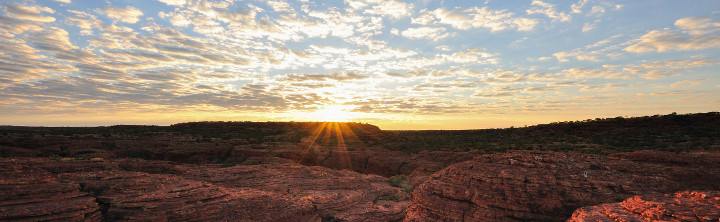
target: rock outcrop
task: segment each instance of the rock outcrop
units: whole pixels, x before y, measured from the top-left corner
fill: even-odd
[[[684,189],[692,189],[695,181],[715,178],[719,169],[712,169],[700,177],[681,180],[666,174],[666,167],[650,167],[644,164],[622,159],[609,158],[589,155],[534,151],[514,151],[507,153],[480,155],[473,160],[456,164],[436,173],[414,190],[413,197],[415,204],[409,211],[406,221],[512,221],[535,220],[555,221],[567,219],[576,208],[620,201],[633,195],[656,193],[669,193]],[[689,170],[692,167],[672,166],[676,171]],[[720,185],[716,184],[713,189],[717,189]]]
[[[580,154],[533,151],[518,151],[482,155],[465,152],[432,151],[407,156],[374,154],[368,157],[388,161],[372,163],[373,167],[351,170],[302,165],[291,159],[264,155],[246,158],[245,163],[188,164],[159,160],[127,159],[105,159],[96,157],[0,158],[0,220],[63,220],[82,221],[123,220],[304,221],[520,221],[529,220],[552,221],[567,220],[575,210],[575,219],[611,217],[639,212],[640,218],[683,219],[690,215],[684,209],[712,219],[717,207],[717,191],[699,192],[683,192],[668,196],[664,194],[685,190],[720,190],[720,167],[718,155],[710,153],[683,154],[652,151],[613,154],[607,157]],[[400,188],[391,186],[387,177],[355,172],[367,169],[390,170],[394,173],[409,173],[408,180],[416,187],[411,197]],[[677,206],[681,210],[667,218],[666,211],[656,209],[671,209]],[[471,159],[443,168],[451,163]]]
[[[314,221],[319,218],[310,202],[281,196],[271,193],[249,188],[229,189],[206,182],[186,179],[176,175],[158,174],[150,174],[138,172],[120,171],[95,171],[87,172],[60,174],[61,179],[79,183],[84,189],[94,193],[104,213],[106,220],[159,221],[223,221],[236,220],[259,221]]]
[[[32,158],[0,159],[0,220],[41,220],[52,219],[77,221],[126,220],[155,221],[316,221],[332,219],[351,221],[398,221],[404,218],[406,209],[411,203],[408,194],[389,184],[386,178],[375,175],[366,175],[347,170],[336,170],[320,167],[309,167],[280,160],[268,160],[266,164],[226,166],[219,164],[196,165],[192,164],[176,164],[172,162],[131,159],[106,160],[98,159],[91,160]]]
[[[191,179],[205,181],[228,188],[250,188],[286,196],[310,202],[321,216],[330,215],[337,219],[349,221],[395,221],[404,219],[405,210],[411,203],[407,194],[389,184],[387,178],[375,175],[366,175],[347,170],[336,170],[315,166],[304,166],[296,164],[280,164],[271,163],[249,166],[238,166],[222,168],[200,167],[194,166],[185,170],[183,176]]]
[[[95,198],[86,192],[82,192],[80,186],[76,183],[64,183],[49,172],[41,169],[20,163],[21,160],[9,159],[0,159],[0,221],[46,221],[50,220],[61,221],[102,221],[102,215]]]
[[[612,203],[580,208],[574,212],[568,222],[574,222],[597,221],[699,221],[720,221],[720,191],[684,191],[673,194],[657,195],[635,196],[618,203]]]

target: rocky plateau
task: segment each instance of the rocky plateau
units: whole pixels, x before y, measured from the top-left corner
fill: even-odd
[[[415,153],[384,149],[380,144],[394,139],[391,134],[371,126],[361,125],[324,127],[320,129],[294,123],[289,126],[274,123],[275,131],[242,122],[253,130],[269,133],[262,142],[249,142],[252,138],[234,139],[236,128],[219,128],[226,139],[189,134],[182,131],[205,127],[202,123],[176,126],[181,131],[160,131],[154,128],[122,126],[143,133],[139,135],[117,133],[69,133],[45,135],[55,129],[23,129],[7,132],[0,139],[0,221],[566,221],[720,221],[720,153],[711,149],[689,152],[671,152],[652,150],[613,153],[608,155],[529,150],[515,150],[491,153],[474,150],[425,150]],[[352,134],[341,135],[343,127],[352,128]],[[295,127],[306,131],[286,131]],[[86,129],[71,129],[75,132]]]

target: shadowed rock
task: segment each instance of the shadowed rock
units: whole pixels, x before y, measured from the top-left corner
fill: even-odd
[[[67,183],[61,182],[51,173],[35,167],[19,164],[20,160],[8,159],[0,159],[0,221],[45,221],[49,220],[64,221],[102,221],[102,216],[94,197],[85,192],[80,191],[80,186],[76,183]]]

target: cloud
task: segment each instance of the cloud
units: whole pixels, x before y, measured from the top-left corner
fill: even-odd
[[[686,87],[694,87],[700,85],[705,81],[708,79],[687,79],[689,80],[684,80],[676,82],[670,85],[671,88]]]
[[[550,18],[554,21],[567,22],[571,20],[571,16],[568,14],[557,12],[555,8],[555,5],[538,0],[534,0],[530,3],[535,7],[525,10],[528,15],[535,14],[542,14]]]
[[[637,39],[633,40],[634,44],[624,48],[624,51],[635,53],[656,52],[663,52],[673,50],[680,51],[697,50],[720,47],[720,35],[712,34],[720,30],[720,23],[714,22],[708,18],[702,18],[692,17],[676,20],[675,25],[686,33],[675,30],[655,30],[651,31]]]
[[[524,90],[527,92],[535,93],[539,93],[551,91],[555,91],[557,88],[558,87],[551,86],[539,86],[535,87],[530,87]]]
[[[71,0],[54,0],[54,1],[62,3],[70,4],[71,2]]]
[[[282,1],[267,1],[266,4],[268,4],[274,11],[283,12],[292,12],[293,10],[290,5],[286,2]]]
[[[688,90],[668,90],[670,91],[665,91],[653,93],[649,93],[648,95],[653,96],[675,96],[690,95],[694,95],[706,93],[706,91]]]
[[[573,100],[573,96],[608,91],[613,92],[596,95],[607,101],[622,100],[628,91],[647,92],[647,88],[624,87],[639,81],[665,89],[689,89],[712,78],[706,78],[707,67],[690,76],[680,75],[695,68],[718,66],[716,61],[686,54],[673,56],[679,60],[658,61],[651,58],[640,61],[626,53],[623,59],[605,65],[597,63],[641,41],[626,41],[641,36],[615,36],[571,50],[539,58],[540,64],[519,65],[516,56],[536,56],[522,48],[536,43],[545,31],[554,32],[557,27],[525,33],[511,33],[515,31],[533,31],[541,21],[561,22],[583,17],[576,29],[585,23],[583,31],[600,29],[599,22],[588,15],[598,11],[593,0],[578,9],[587,13],[579,17],[569,12],[570,8],[547,1],[535,1],[523,9],[498,10],[487,7],[468,7],[419,9],[409,2],[369,0],[347,1],[326,8],[312,3],[281,0],[267,1],[164,1],[159,9],[149,11],[137,5],[91,9],[66,10],[68,6],[50,2],[54,9],[31,5],[32,1],[0,4],[0,68],[0,110],[27,110],[39,113],[63,113],[123,110],[130,112],[172,113],[179,110],[201,113],[260,111],[264,114],[291,111],[313,111],[324,104],[336,102],[363,112],[402,114],[489,113],[543,111],[560,107],[577,108],[590,103]],[[686,38],[717,35],[718,24],[711,17],[691,17],[675,21],[675,28],[659,31],[676,33]],[[25,7],[26,16],[14,18],[6,5]],[[461,40],[502,38],[483,44],[456,40]],[[606,14],[612,12],[612,6],[601,5]],[[649,80],[668,76],[675,76],[660,81]],[[514,50],[502,51],[505,43]],[[554,59],[570,63],[552,64]]]
[[[329,74],[289,74],[280,79],[283,81],[295,82],[314,81],[324,81],[331,80],[338,81],[359,80],[368,78],[368,76],[365,76],[354,73],[333,73]]]
[[[582,32],[587,32],[592,30],[595,29],[596,25],[595,23],[584,23],[583,25]]]
[[[165,4],[173,6],[182,6],[186,4],[186,0],[157,0]]]
[[[601,78],[599,79],[620,79],[618,78],[624,79],[629,77],[626,73],[604,68],[594,69],[583,67],[581,68],[572,68],[563,70],[557,73],[567,78],[576,79]]]
[[[180,27],[186,27],[192,24],[193,24],[191,14],[187,13],[179,13],[173,12],[167,13],[163,12],[159,12],[159,16],[162,18],[167,19],[175,26]]]
[[[50,74],[57,73],[72,73],[74,68],[70,65],[50,61],[47,56],[43,55],[40,50],[34,48],[23,42],[12,41],[13,36],[0,35],[0,41],[4,42],[0,46],[0,87],[8,82],[33,80],[39,78],[47,78]]]
[[[569,62],[568,58],[573,58],[577,60],[586,61],[593,61],[597,62],[601,60],[593,53],[589,53],[578,50],[574,51],[566,52],[559,52],[551,54],[559,61],[562,62]]]
[[[400,18],[410,16],[412,13],[412,4],[405,3],[400,1],[390,0],[370,0],[365,2],[367,3],[378,4],[373,6],[369,9],[365,10],[365,13],[376,14],[393,18]]]
[[[453,62],[460,63],[471,63],[479,62],[481,58],[482,59],[488,59],[492,57],[493,57],[493,55],[489,53],[485,52],[481,49],[477,48],[472,48],[460,52],[454,53],[449,57],[449,60]],[[490,59],[489,63],[494,64],[498,62],[494,59]]]
[[[683,59],[670,60],[666,60],[653,62],[639,65],[637,67],[641,68],[650,69],[688,69],[719,64],[716,62],[712,62],[705,58],[696,58],[692,59],[688,59],[682,60]]]
[[[677,20],[674,25],[685,32],[687,32],[692,35],[703,35],[714,32],[720,31],[720,22],[715,22],[712,17],[688,17],[690,18],[685,18]]]
[[[598,85],[586,86],[580,89],[580,91],[607,91],[622,88],[620,87],[624,87],[628,86],[624,84],[619,84],[605,83],[607,84]]]
[[[583,82],[571,81],[566,81],[564,82],[559,82],[549,83],[548,86],[560,86],[564,87],[573,86],[583,86],[584,84]]]
[[[51,14],[55,12],[53,9],[47,7],[43,7],[35,5],[28,6],[10,3],[4,3],[3,5],[5,6],[4,10],[7,15],[13,18],[37,22],[53,22],[56,20],[54,17],[41,15],[43,13],[49,13]]]
[[[124,8],[112,6],[102,8],[103,13],[112,19],[123,22],[133,24],[138,22],[143,14],[139,9],[129,6]]]
[[[419,16],[411,20],[413,24],[420,24],[424,25],[435,24],[446,24],[461,30],[467,30],[473,28],[487,28],[494,32],[512,29],[520,31],[531,31],[539,21],[527,18],[516,18],[513,13],[502,10],[491,10],[486,7],[480,8],[474,7],[466,9],[457,8],[449,11],[443,8],[439,8],[431,11],[425,10],[421,10]]]
[[[14,34],[20,34],[30,31],[28,32],[40,31],[45,28],[44,26],[36,23],[23,20],[19,20],[10,18],[5,16],[0,16],[0,26],[2,29]]]
[[[76,26],[81,29],[81,35],[93,35],[93,29],[101,27],[101,21],[97,19],[94,15],[91,15],[85,12],[78,11],[72,10],[67,11],[75,15],[75,17],[66,17],[66,21]]]
[[[686,72],[691,69],[700,67],[717,65],[719,62],[713,62],[708,60],[704,58],[694,58],[696,59],[678,60],[665,60],[631,66],[623,68],[623,71],[628,72],[634,75],[638,75],[646,79],[658,79],[677,74],[681,73]]]
[[[572,13],[577,14],[582,13],[582,8],[591,0],[579,0],[579,2],[575,4],[572,4],[571,7]]]
[[[516,94],[509,92],[493,93],[489,92],[478,92],[474,94],[473,93],[472,97],[476,97],[495,98],[499,98],[512,97]]]
[[[613,58],[617,56],[611,52],[620,50],[620,45],[614,45],[606,46],[621,37],[621,35],[615,35],[592,44],[587,45],[583,47],[574,49],[570,51],[558,52],[552,54],[558,61],[563,62],[568,62],[570,58],[577,60],[584,61],[590,61],[597,62],[601,61],[603,57],[608,57]]]
[[[698,50],[702,49],[720,47],[720,35],[687,36],[675,31],[659,31],[655,30],[648,33],[635,40],[639,43],[627,47],[623,50],[634,53],[654,52],[652,51],[661,52],[672,50],[679,50],[683,51],[692,50]]]
[[[50,27],[45,30],[41,32],[33,34],[27,38],[34,43],[35,48],[51,52],[58,54],[68,53],[72,50],[78,49],[78,47],[71,43],[69,38],[69,34],[66,30],[54,27]]]
[[[430,39],[434,41],[437,41],[441,39],[449,37],[450,33],[446,32],[446,29],[442,27],[418,27],[416,28],[409,28],[401,32],[400,34],[405,37],[413,39]]]

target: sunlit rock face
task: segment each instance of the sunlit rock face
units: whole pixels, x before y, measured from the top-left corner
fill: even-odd
[[[405,215],[405,210],[411,203],[407,194],[398,188],[390,186],[385,177],[361,174],[347,170],[335,170],[319,167],[310,167],[281,161],[249,166],[241,165],[226,167],[219,165],[178,165],[171,162],[130,159],[106,160],[91,160],[32,158],[0,159],[0,168],[2,195],[0,202],[0,219],[43,220],[47,219],[100,221],[104,220],[177,221],[199,220],[205,221],[318,221],[331,218],[352,221],[385,221],[402,220]]]
[[[436,173],[414,190],[413,197],[415,204],[410,209],[405,221],[511,221],[534,220],[559,221],[568,219],[574,210],[580,207],[620,201],[634,195],[656,193],[669,193],[684,189],[705,188],[718,189],[718,183],[713,186],[696,182],[701,180],[712,181],[720,181],[718,168],[705,169],[705,174],[693,174],[696,178],[680,178],[665,172],[698,172],[691,166],[679,166],[648,164],[641,161],[635,162],[615,157],[603,157],[588,155],[532,151],[515,151],[507,153],[482,155],[472,160],[456,164]]]
[[[574,212],[568,222],[601,221],[720,221],[720,192],[716,191],[684,191],[672,194],[634,196],[618,203],[612,203],[580,208]]]

